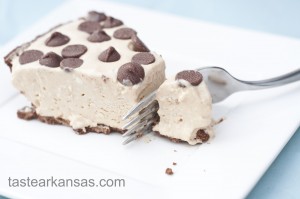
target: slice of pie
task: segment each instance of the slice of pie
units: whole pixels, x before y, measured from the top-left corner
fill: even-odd
[[[113,131],[122,132],[122,127],[125,123],[121,118],[127,111],[145,96],[158,88],[165,79],[165,63],[161,56],[149,50],[137,35],[136,31],[124,25],[122,21],[98,12],[90,11],[87,17],[83,18],[57,26],[46,33],[15,49],[4,58],[12,73],[12,84],[31,102],[31,106],[19,110],[18,116],[24,119],[37,119],[50,124],[62,124],[70,126],[79,133],[95,132],[102,133],[109,133]]]

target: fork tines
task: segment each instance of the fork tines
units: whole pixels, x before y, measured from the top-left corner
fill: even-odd
[[[124,145],[129,143],[144,135],[152,132],[152,126],[157,122],[159,118],[157,112],[159,108],[158,102],[155,99],[156,92],[154,90],[154,92],[150,94],[142,100],[127,113],[123,118],[123,120],[127,119],[137,113],[139,113],[134,117],[127,123],[123,126],[123,129],[127,129],[127,130],[123,135],[124,137],[127,136],[129,137],[123,142]]]

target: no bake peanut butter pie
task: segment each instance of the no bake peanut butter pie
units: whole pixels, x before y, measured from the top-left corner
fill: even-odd
[[[165,81],[165,63],[161,56],[150,50],[142,41],[136,31],[126,25],[120,20],[92,10],[86,17],[57,26],[35,39],[16,48],[4,58],[12,73],[12,84],[31,102],[31,106],[24,107],[17,112],[19,117],[27,120],[36,119],[49,124],[61,124],[69,126],[79,133],[83,134],[89,132],[105,133],[116,132],[124,133],[122,127],[126,123],[122,119],[126,112],[143,98],[155,90],[159,89],[157,95],[160,108],[158,112],[162,120],[153,129],[165,136],[186,141],[191,144],[207,141],[212,134],[210,126],[211,122],[211,99],[200,74],[186,74],[186,72],[178,73],[175,78]],[[190,120],[195,117],[200,119]],[[179,113],[174,115],[172,111]]]

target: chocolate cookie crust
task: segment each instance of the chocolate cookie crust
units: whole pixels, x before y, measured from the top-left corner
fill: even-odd
[[[67,120],[60,118],[50,117],[44,116],[37,114],[34,107],[22,107],[24,108],[18,110],[17,113],[18,118],[29,121],[32,120],[38,120],[44,123],[52,125],[62,125],[71,127],[70,126],[70,122]],[[126,131],[120,129],[111,127],[103,124],[99,124],[95,127],[86,127],[84,131],[84,129],[73,129],[77,134],[81,135],[86,134],[91,132],[96,133],[98,133],[109,134],[113,132],[117,132],[122,134]]]

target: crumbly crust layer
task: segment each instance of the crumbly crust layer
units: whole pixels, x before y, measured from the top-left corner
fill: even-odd
[[[18,109],[17,116],[21,119],[28,120],[34,120],[36,119],[44,123],[52,125],[62,125],[71,127],[69,121],[61,118],[50,117],[44,116],[37,114],[34,107],[25,107],[19,110]],[[81,129],[72,129],[78,134],[86,134],[92,132],[96,133],[100,133],[109,134],[113,132],[117,132],[122,134],[126,131],[120,129],[108,126],[104,124],[99,124],[95,127],[86,127],[85,130]]]
[[[156,133],[160,136],[164,138],[166,138],[170,140],[171,142],[178,143],[187,143],[187,141],[176,138],[168,137],[170,136],[163,135],[159,132],[157,131],[153,131]],[[208,142],[206,141],[208,140],[210,136],[209,135],[205,133],[208,137],[208,139],[207,140],[203,140],[198,137],[196,138],[199,139],[203,142],[202,143]],[[200,142],[199,144],[201,144]]]
[[[70,122],[64,119],[44,116],[37,114],[34,107],[22,107],[24,108],[18,110],[17,113],[18,118],[29,121],[32,120],[38,120],[44,123],[52,125],[62,125],[71,127],[70,126]],[[113,132],[117,132],[122,134],[127,131],[125,130],[115,128],[102,124],[98,124],[98,126],[96,127],[87,127],[86,126],[85,131],[82,129],[73,129],[77,134],[81,135],[86,134],[91,132],[96,133],[103,133],[108,135],[109,134]],[[153,131],[156,133],[160,136],[164,138],[166,138],[172,142],[176,143],[187,142],[179,139],[166,136],[157,131]]]

